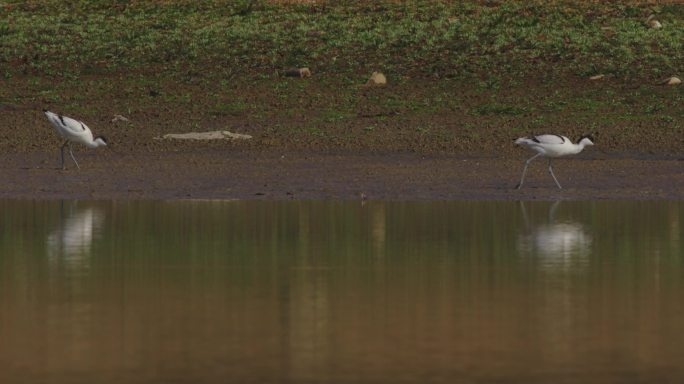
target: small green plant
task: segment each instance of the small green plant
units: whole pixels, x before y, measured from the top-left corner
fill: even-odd
[[[213,106],[209,111],[209,113],[216,116],[227,115],[231,115],[235,116],[243,114],[247,110],[248,106],[245,102],[241,101],[237,101],[229,103],[220,103]]]
[[[329,123],[336,122],[349,119],[356,115],[349,112],[341,111],[334,109],[329,109],[324,111],[322,115],[322,120]]]
[[[322,137],[326,136],[326,133],[320,127],[316,126],[303,126],[295,128],[295,131],[303,134],[308,135]]]
[[[649,114],[654,114],[663,110],[666,108],[663,102],[656,102],[656,103],[645,106],[644,113]]]
[[[667,115],[662,115],[658,117],[658,120],[664,123],[670,124],[675,122],[676,121],[674,117]]]

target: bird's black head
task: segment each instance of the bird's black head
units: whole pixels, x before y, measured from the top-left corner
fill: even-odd
[[[109,143],[105,136],[103,136],[99,135],[101,136],[96,136],[94,139],[94,140],[101,139],[107,146]]]
[[[578,140],[577,139],[578,144],[582,139],[586,138],[590,140],[591,142],[595,142],[595,139],[593,135],[591,134],[585,134],[581,136],[580,136]]]

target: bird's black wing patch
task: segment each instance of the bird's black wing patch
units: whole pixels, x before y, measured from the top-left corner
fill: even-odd
[[[554,135],[560,138],[561,139],[561,143],[564,143],[565,142],[565,138],[563,138],[563,137],[559,135]]]
[[[532,138],[532,142],[533,141],[537,143],[541,143],[540,142],[536,136],[533,136]]]
[[[58,115],[60,122],[61,120],[62,125],[66,126],[65,121],[64,123],[64,119],[62,115]]]
[[[87,130],[86,129],[83,123],[81,122],[79,122],[81,126],[83,131]]]

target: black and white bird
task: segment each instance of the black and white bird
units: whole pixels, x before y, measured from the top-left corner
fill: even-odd
[[[524,146],[538,153],[525,161],[525,165],[522,174],[520,182],[517,186],[517,190],[521,188],[523,184],[528,165],[531,161],[540,156],[548,158],[548,170],[559,189],[563,189],[553,173],[551,162],[552,158],[576,154],[580,153],[586,146],[594,145],[591,135],[585,135],[581,137],[575,145],[571,140],[564,136],[547,134],[529,137],[522,137],[515,140],[515,144]]]
[[[64,147],[68,145],[70,155],[79,170],[80,167],[73,154],[71,146],[71,142],[79,143],[91,148],[95,148],[108,145],[105,136],[94,136],[89,127],[82,122],[62,115],[56,114],[47,110],[42,110],[48,119],[65,141],[61,148],[61,167],[65,170],[64,153]]]

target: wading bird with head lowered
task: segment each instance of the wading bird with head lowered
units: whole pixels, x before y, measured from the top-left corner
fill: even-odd
[[[593,138],[589,135],[585,135],[581,137],[576,144],[572,143],[567,137],[553,134],[544,134],[539,136],[522,137],[515,140],[515,144],[521,145],[538,153],[525,161],[525,165],[522,174],[520,182],[516,188],[519,189],[522,187],[528,166],[532,160],[540,156],[548,158],[548,170],[559,189],[563,189],[554,174],[551,162],[553,158],[576,154],[580,153],[586,146],[594,145]]]
[[[89,127],[82,122],[68,117],[51,112],[47,110],[42,110],[48,119],[65,141],[61,148],[61,168],[65,170],[64,153],[64,147],[68,145],[70,155],[79,170],[80,167],[73,154],[71,146],[71,142],[79,143],[91,148],[95,148],[107,145],[107,139],[103,136],[94,136]]]

